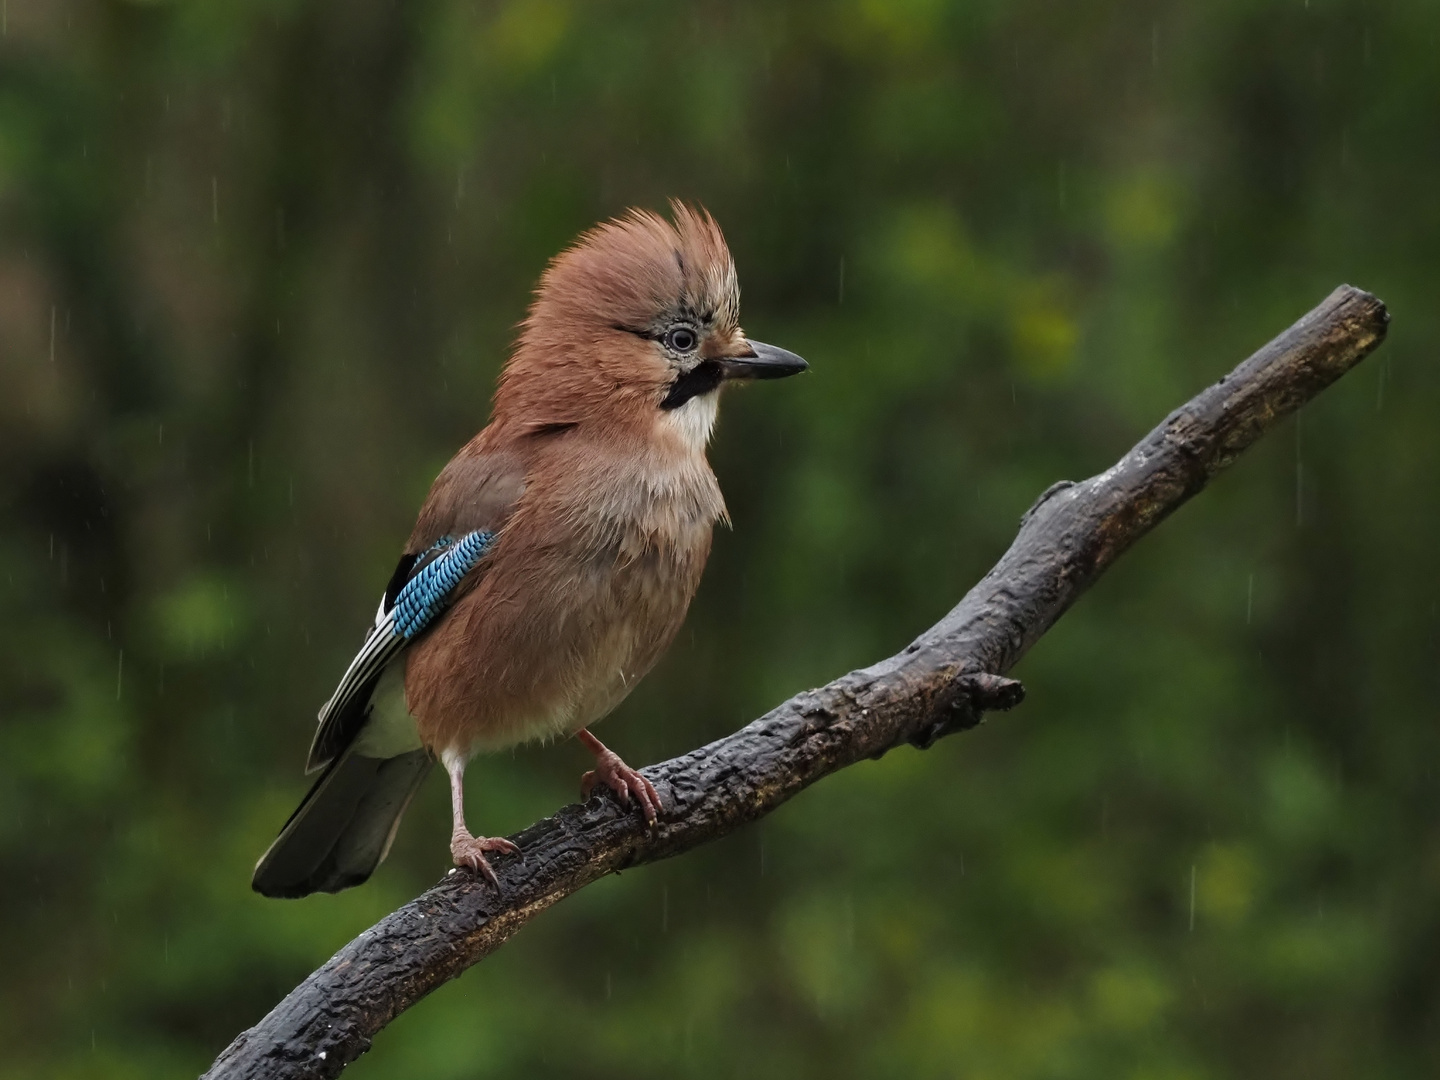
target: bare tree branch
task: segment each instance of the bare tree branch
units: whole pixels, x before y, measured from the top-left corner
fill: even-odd
[[[644,771],[661,793],[667,812],[654,830],[606,796],[567,807],[513,837],[525,855],[494,860],[503,892],[458,871],[350,942],[222,1053],[207,1078],[332,1078],[369,1047],[375,1034],[404,1010],[496,949],[537,913],[607,873],[682,853],[764,815],[819,778],[905,742],[927,747],[937,737],[974,726],[985,710],[1011,707],[1023,696],[1019,684],[997,674],[1008,671],[1110,564],[1273,426],[1348,371],[1384,339],[1389,313],[1375,296],[1343,285],[1305,317],[1167,418],[1105,473],[1080,483],[1055,485],[1026,513],[1010,550],[949,614],[899,654],[792,698],[729,737]]]

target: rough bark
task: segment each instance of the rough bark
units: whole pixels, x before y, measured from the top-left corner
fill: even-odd
[[[986,710],[1011,707],[1023,696],[1019,683],[1002,677],[1120,554],[1204,486],[1266,431],[1348,371],[1383,340],[1389,315],[1373,295],[1342,285],[1305,317],[1169,416],[1106,472],[1079,483],[1055,484],[1024,514],[1016,540],[992,570],[942,620],[898,654],[792,698],[730,736],[644,771],[664,799],[665,815],[653,830],[606,795],[566,807],[513,837],[525,855],[494,859],[502,891],[457,871],[347,944],[219,1056],[207,1078],[331,1078],[368,1049],[375,1034],[423,996],[487,956],[539,912],[607,873],[681,853],[760,817],[827,774],[906,742],[926,747],[938,737],[975,726]]]

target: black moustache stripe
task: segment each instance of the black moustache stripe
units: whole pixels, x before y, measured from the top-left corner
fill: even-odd
[[[723,379],[722,366],[715,360],[705,360],[689,371],[681,374],[675,380],[661,403],[661,408],[667,410],[676,409],[695,397],[703,395],[716,389]]]

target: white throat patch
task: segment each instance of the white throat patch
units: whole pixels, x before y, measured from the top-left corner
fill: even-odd
[[[710,392],[690,398],[678,407],[665,413],[662,422],[670,424],[689,449],[695,453],[703,452],[710,438],[717,418],[719,391],[718,387]]]

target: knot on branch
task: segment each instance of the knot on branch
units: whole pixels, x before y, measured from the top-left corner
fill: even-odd
[[[935,717],[907,740],[918,749],[927,749],[941,737],[978,726],[986,712],[1009,710],[1022,702],[1026,691],[1020,681],[984,672],[963,674],[953,679],[943,692],[935,710]]]
[[[1047,501],[1060,492],[1077,486],[1077,481],[1063,480],[1054,483],[1048,487],[1039,495],[1035,501],[1022,515],[1019,523],[1022,528],[1031,520]]]

